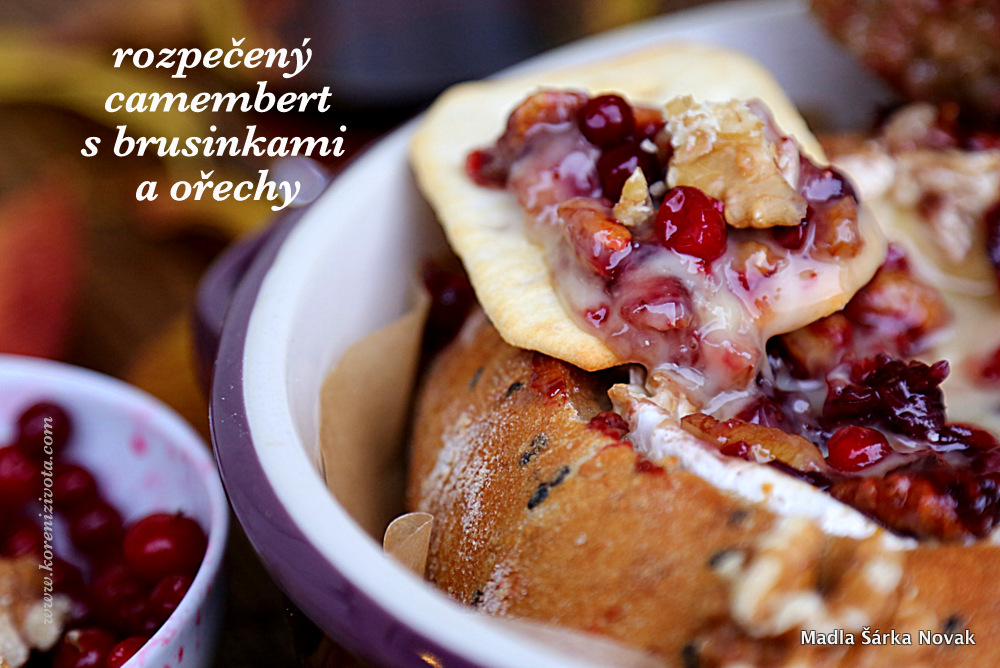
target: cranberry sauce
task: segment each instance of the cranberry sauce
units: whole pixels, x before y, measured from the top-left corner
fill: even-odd
[[[992,434],[975,426],[948,422],[941,385],[948,373],[948,362],[929,364],[892,358],[883,353],[867,358],[856,358],[848,344],[838,365],[809,379],[795,378],[782,357],[771,357],[771,377],[758,379],[764,396],[737,416],[750,422],[801,434],[817,446],[829,465],[817,483],[834,496],[901,534],[943,540],[982,538],[1000,523],[1000,443]],[[817,482],[787,466],[788,473]]]
[[[817,302],[842,289],[838,262],[854,256],[863,244],[857,222],[857,201],[849,184],[832,169],[817,167],[800,154],[793,140],[781,136],[761,105],[754,108],[781,156],[782,168],[809,206],[800,226],[766,229],[732,229],[725,224],[723,203],[690,186],[667,187],[666,176],[673,150],[662,112],[632,105],[614,94],[589,98],[579,93],[547,90],[532,95],[511,114],[506,131],[494,147],[471,153],[467,167],[476,183],[503,184],[515,194],[527,215],[528,234],[545,249],[550,272],[561,300],[582,327],[598,336],[624,360],[641,364],[650,371],[650,388],[677,388],[708,412],[743,402],[755,391],[753,380],[764,357],[763,342],[781,329],[774,309],[797,300],[797,291]],[[802,286],[810,282],[828,292],[808,295]],[[647,182],[625,186],[637,168]]]

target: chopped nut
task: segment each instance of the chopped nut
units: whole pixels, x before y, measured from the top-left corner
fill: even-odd
[[[895,342],[904,354],[913,354],[921,351],[928,336],[946,325],[952,319],[947,304],[938,290],[919,281],[905,268],[894,268],[882,267],[867,285],[855,295],[844,312],[857,323],[874,328],[882,333],[879,339]]]
[[[896,592],[902,580],[904,552],[885,547],[878,535],[864,540],[828,538],[813,524],[801,518],[783,518],[767,533],[760,537],[751,556],[741,568],[729,572],[725,578],[731,583],[730,608],[733,619],[754,637],[776,636],[798,628],[830,630],[840,628],[855,631],[888,615],[897,603]]]
[[[1000,192],[1000,151],[965,152],[956,150],[929,150],[923,149],[896,155],[898,168],[890,194],[900,205],[916,208],[930,224],[936,241],[951,261],[958,262],[964,259],[972,248],[981,244],[981,232],[979,223],[984,213],[997,199]]]
[[[51,621],[47,617],[43,595],[43,581],[37,564],[32,557],[10,559],[0,559],[0,657],[13,668],[19,668],[27,661],[33,648],[47,651],[58,641],[69,613],[70,603],[64,596],[51,596]]]
[[[613,209],[613,217],[625,226],[634,227],[641,225],[649,221],[655,213],[645,177],[641,169],[636,168],[624,184],[620,199]]]
[[[738,246],[732,265],[735,270],[743,275],[748,283],[748,287],[752,287],[757,280],[771,276],[788,263],[786,259],[780,256],[768,245],[755,241],[743,241]]]
[[[807,204],[785,177],[796,178],[798,167],[797,148],[793,159],[787,148],[795,148],[794,143],[784,141],[779,148],[765,136],[764,122],[743,102],[697,104],[689,95],[672,100],[667,105],[667,126],[672,138],[674,153],[668,175],[668,185],[691,185],[724,202],[727,224],[737,228],[766,228],[778,225],[797,225],[805,218]]]
[[[751,460],[762,463],[778,460],[799,471],[808,472],[826,471],[828,467],[816,446],[801,436],[790,434],[776,428],[751,423],[736,419],[721,422],[703,413],[694,413],[681,419],[681,426],[690,433],[703,440],[716,445],[721,449],[745,445]]]
[[[799,378],[821,378],[841,362],[846,352],[851,348],[853,341],[853,333],[851,322],[841,313],[836,313],[782,336],[777,340],[785,352],[784,358],[791,368],[792,375]]]

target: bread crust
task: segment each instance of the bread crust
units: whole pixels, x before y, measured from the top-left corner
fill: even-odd
[[[435,515],[426,577],[455,600],[493,614],[522,617],[607,636],[658,655],[674,665],[719,665],[739,660],[761,665],[879,665],[889,658],[910,665],[1000,665],[1000,616],[997,609],[1000,562],[995,545],[983,542],[973,546],[928,546],[901,552],[882,547],[878,536],[861,541],[826,536],[806,521],[792,527],[763,508],[726,494],[685,470],[671,457],[652,464],[614,435],[587,424],[607,407],[608,382],[557,360],[507,345],[481,312],[474,312],[457,338],[430,366],[417,398],[408,493],[408,507]],[[819,595],[825,615],[837,620],[852,606],[861,610],[872,631],[974,631],[977,647],[918,645],[914,634],[912,646],[863,645],[859,627],[855,647],[803,647],[798,628],[772,633],[739,618],[749,584],[756,585],[751,565],[768,557],[780,530],[788,544],[778,558],[803,568],[796,586],[789,575],[757,595]],[[891,573],[881,582],[870,582],[869,567]]]
[[[695,637],[728,616],[725,584],[712,573],[712,557],[726,550],[746,548],[771,522],[761,511],[721,494],[700,479],[668,466],[646,468],[630,446],[588,425],[589,419],[607,407],[595,378],[554,359],[506,345],[481,313],[477,313],[429,372],[417,405],[408,501],[410,508],[435,515],[427,577],[455,599],[493,613],[531,618],[581,630],[597,632],[678,660]],[[549,487],[542,502],[536,502],[544,485]],[[565,393],[544,388],[565,386]],[[539,375],[550,376],[542,385]]]

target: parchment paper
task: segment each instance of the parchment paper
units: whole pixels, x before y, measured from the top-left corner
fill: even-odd
[[[419,361],[423,328],[429,303],[429,296],[423,290],[417,294],[415,306],[401,318],[360,340],[347,349],[324,383],[321,395],[320,448],[326,481],[330,490],[351,516],[376,540],[380,540],[389,522],[403,511],[406,462],[404,443],[415,379]]]

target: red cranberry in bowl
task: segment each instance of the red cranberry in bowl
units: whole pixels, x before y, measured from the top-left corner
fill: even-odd
[[[100,556],[116,550],[120,545],[123,524],[121,516],[117,510],[106,502],[99,500],[92,504],[72,513],[70,520],[70,533],[73,543],[80,551],[92,556]]]
[[[617,95],[600,95],[589,100],[578,112],[578,122],[581,132],[590,142],[603,149],[610,148],[623,143],[632,135],[635,128],[635,120],[631,106],[622,98]]]
[[[2,532],[2,544],[0,544],[0,552],[3,556],[14,557],[42,554],[44,542],[42,529],[31,519],[20,517],[9,523]]]
[[[97,484],[90,472],[80,466],[72,464],[66,464],[57,467],[53,480],[52,490],[54,503],[57,510],[71,513],[98,500]]]
[[[17,512],[24,504],[38,496],[41,490],[39,465],[27,458],[21,450],[13,446],[0,447],[0,516],[9,516]]]
[[[163,579],[152,589],[149,599],[152,612],[161,623],[167,619],[178,606],[192,584],[192,578],[182,575],[172,575]]]
[[[147,638],[135,636],[126,639],[120,642],[115,646],[108,655],[106,661],[106,668],[120,668],[146,644]]]
[[[22,412],[17,421],[17,445],[26,454],[36,459],[41,460],[53,455],[63,449],[69,440],[72,429],[72,422],[65,410],[57,404],[45,401],[33,404]]]
[[[870,428],[851,425],[838,429],[828,441],[827,446],[828,450],[827,461],[833,468],[846,472],[855,472],[877,463],[890,453],[891,449],[885,436],[877,430]]]
[[[726,251],[727,239],[727,232],[722,202],[708,196],[699,189],[688,186],[679,186],[670,190],[666,195],[657,213],[654,228],[657,239],[667,248],[683,254],[691,255],[709,263],[721,256]]]
[[[179,514],[157,513],[144,518],[130,527],[124,536],[123,549],[126,564],[130,572],[150,583],[154,583],[170,575],[195,575],[205,553],[206,539],[204,532],[196,522]]]
[[[105,630],[98,628],[84,628],[69,631],[56,649],[53,661],[53,668],[104,668],[106,659],[116,643],[114,637]]]

